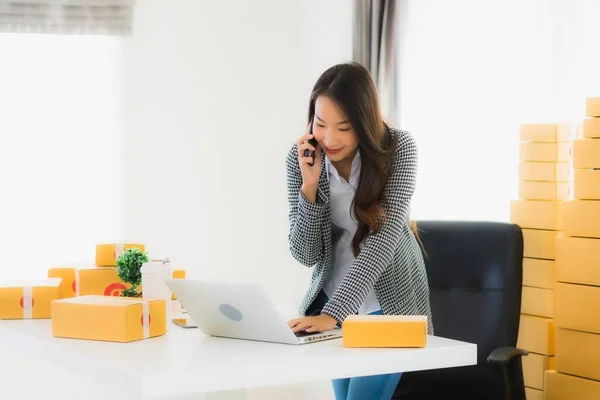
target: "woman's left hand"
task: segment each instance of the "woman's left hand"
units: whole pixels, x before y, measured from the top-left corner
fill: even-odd
[[[322,314],[318,316],[305,317],[292,320],[288,322],[288,326],[291,328],[294,333],[305,331],[309,333],[316,332],[331,330],[335,328],[337,324],[337,320],[329,315]]]

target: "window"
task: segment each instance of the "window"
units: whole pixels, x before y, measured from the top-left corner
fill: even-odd
[[[562,0],[509,0],[477,1],[412,0],[403,2],[400,11],[399,90],[400,126],[412,132],[418,141],[420,158],[417,188],[413,201],[412,219],[509,220],[510,201],[518,197],[519,122],[580,122],[584,115],[585,96],[600,96],[600,81],[597,76],[600,60],[594,41],[600,34],[600,28],[593,18],[600,10],[600,4],[587,0],[570,1]]]
[[[94,261],[96,242],[120,238],[121,234],[121,142],[118,117],[118,74],[119,39],[114,37],[22,34],[0,34],[0,238],[1,244],[0,279],[37,279],[46,277],[47,268],[66,262]]]

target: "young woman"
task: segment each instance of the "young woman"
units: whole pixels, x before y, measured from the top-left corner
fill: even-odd
[[[356,63],[335,65],[323,73],[314,86],[309,105],[309,129],[289,151],[287,162],[287,180],[290,224],[289,241],[291,253],[300,263],[313,268],[312,280],[301,306],[302,317],[288,322],[294,332],[311,332],[328,330],[340,325],[349,314],[423,315],[429,316],[429,334],[433,333],[430,308],[428,282],[418,238],[410,222],[410,205],[415,186],[417,163],[417,147],[412,134],[388,127],[382,118],[376,88],[367,69]],[[390,399],[402,374],[392,374],[339,380],[333,382],[336,399]]]

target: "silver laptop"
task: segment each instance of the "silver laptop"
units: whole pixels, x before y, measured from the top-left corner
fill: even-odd
[[[213,336],[289,344],[303,344],[338,338],[342,336],[342,331],[339,327],[333,330],[315,333],[308,333],[304,332],[296,334],[288,327],[287,322],[271,300],[258,285],[242,283],[238,283],[168,278],[166,283],[188,314],[204,334]]]

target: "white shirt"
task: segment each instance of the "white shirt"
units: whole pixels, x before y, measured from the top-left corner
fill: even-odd
[[[337,170],[331,163],[328,157],[325,157],[327,170],[330,186],[330,199],[332,223],[332,271],[324,285],[324,290],[329,298],[333,297],[336,290],[341,283],[355,259],[352,249],[352,241],[357,229],[357,223],[355,219],[352,204],[359,181],[361,166],[361,158],[358,151],[352,162],[349,182],[339,175]],[[368,314],[381,309],[373,289],[372,289],[359,310],[359,314]]]

